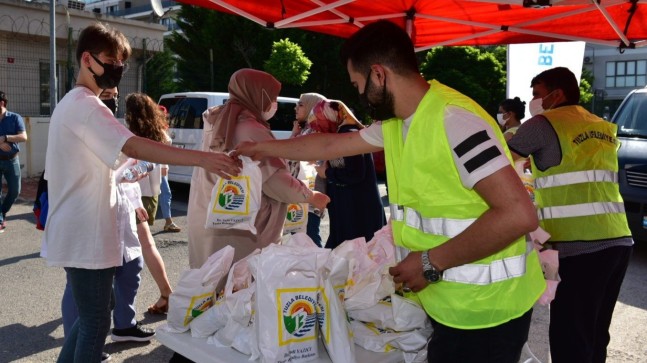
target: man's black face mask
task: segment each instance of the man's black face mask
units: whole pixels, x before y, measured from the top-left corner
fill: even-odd
[[[384,86],[382,89],[380,100],[372,102],[369,100],[369,96],[372,92],[372,89],[375,88],[370,78],[373,69],[370,69],[366,78],[366,82],[364,92],[359,94],[360,104],[367,110],[370,117],[375,120],[386,120],[395,117],[393,103],[393,97],[387,92],[386,85],[386,77]]]

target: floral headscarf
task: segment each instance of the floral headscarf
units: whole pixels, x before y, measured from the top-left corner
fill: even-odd
[[[345,104],[343,102],[335,100],[325,100],[317,103],[313,108],[308,119],[309,127],[318,132],[327,133],[336,133],[339,128],[342,124],[354,124],[360,129],[364,127],[355,117]]]

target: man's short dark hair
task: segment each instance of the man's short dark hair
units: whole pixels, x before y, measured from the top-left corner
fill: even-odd
[[[4,107],[8,106],[7,105],[7,101],[6,94],[2,91],[0,91],[0,101],[3,101],[4,103]]]
[[[558,89],[562,90],[567,100],[563,105],[575,105],[579,104],[580,96],[580,89],[575,75],[566,67],[557,67],[542,72],[536,76],[531,81],[531,87],[532,87],[539,83],[543,83],[548,90],[551,91]]]
[[[132,51],[129,43],[125,36],[118,30],[106,24],[100,23],[95,23],[82,30],[79,37],[76,50],[76,58],[79,65],[82,54],[86,51],[94,55],[97,55],[102,52],[106,52],[108,56],[117,58],[119,56],[125,62],[130,56]]]
[[[357,71],[368,71],[371,65],[376,64],[382,64],[388,66],[396,73],[400,74],[419,73],[417,61],[413,44],[408,34],[400,27],[394,23],[386,20],[381,20],[365,26],[352,35],[344,44],[341,49],[340,55],[342,63],[346,66],[349,60],[352,62],[353,68]]]

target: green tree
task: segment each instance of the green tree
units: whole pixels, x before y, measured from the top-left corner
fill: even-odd
[[[499,104],[505,97],[506,72],[505,68],[493,53],[481,48],[464,46],[457,46],[453,47],[438,47],[430,49],[427,53],[421,65],[421,73],[427,79],[435,79],[444,84],[451,87],[468,96],[478,103],[487,111],[492,114],[496,114]]]
[[[592,86],[594,82],[594,77],[593,72],[585,68],[582,69],[580,84],[579,86],[580,90],[580,105],[587,109],[590,109],[593,98],[593,91]]]
[[[176,20],[181,31],[172,33],[168,40],[169,49],[178,56],[177,67],[177,76],[180,89],[188,91],[226,91],[230,76],[236,71],[242,68],[248,68],[261,69],[270,52],[275,33],[261,26],[242,17],[188,5],[183,4]]]
[[[146,71],[146,79],[144,92],[150,96],[153,100],[157,101],[162,94],[171,93],[179,91],[178,85],[175,81],[175,61],[171,52],[166,47],[164,51],[156,53],[146,64],[145,73]]]
[[[307,58],[299,45],[290,41],[288,38],[273,43],[272,51],[269,59],[265,62],[264,67],[265,71],[275,76],[280,82],[295,85],[303,85],[307,80],[310,73],[309,70],[313,63]]]

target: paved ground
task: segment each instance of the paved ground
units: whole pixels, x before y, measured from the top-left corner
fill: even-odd
[[[60,315],[60,300],[65,281],[63,269],[46,267],[39,255],[41,232],[34,228],[32,206],[36,188],[36,178],[24,181],[22,195],[10,213],[7,231],[0,235],[0,362],[54,362],[62,344],[63,334]],[[644,282],[647,271],[647,242],[637,245],[617,306],[612,327],[612,338],[607,361],[611,363],[637,362],[647,362],[647,345],[644,340],[647,335],[647,286]],[[171,283],[175,284],[181,272],[188,267],[186,230],[179,233],[165,233],[160,231],[164,223],[158,220],[153,230],[160,252],[164,258]],[[109,339],[105,350],[113,355],[113,362],[168,362],[172,352],[154,340],[149,343],[112,343]],[[548,362],[548,344],[547,335],[548,311],[546,307],[536,306],[534,313],[529,342],[532,350],[542,362]],[[156,327],[164,322],[164,317],[146,315],[146,307],[157,299],[158,293],[153,280],[145,268],[137,301],[138,317],[145,325]],[[174,218],[180,226],[186,226],[186,202],[188,195],[188,187],[179,185],[172,185],[174,195],[173,208]],[[323,221],[323,235],[327,234],[327,222]],[[70,221],[70,228],[74,228],[74,221]],[[604,266],[600,266],[600,273],[604,273]],[[380,189],[384,194],[384,185]]]

